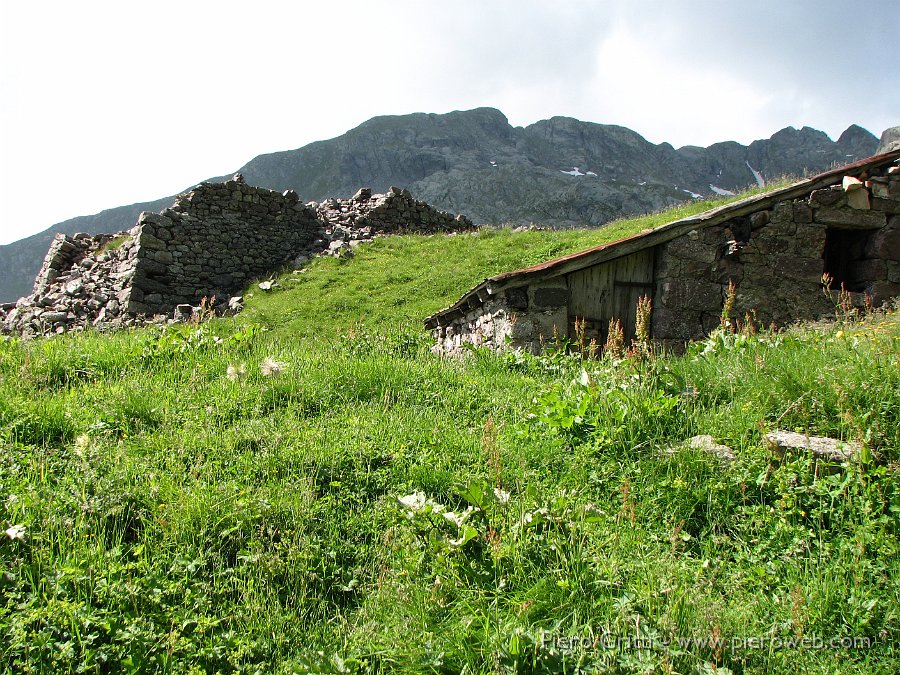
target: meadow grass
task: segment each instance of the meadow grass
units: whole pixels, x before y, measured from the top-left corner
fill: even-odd
[[[289,271],[279,277],[277,289],[288,293],[270,293],[266,299],[249,303],[243,320],[280,328],[294,337],[332,337],[368,326],[377,333],[396,332],[419,326],[425,317],[455,302],[459,296],[488,277],[617,240],[754,194],[758,190],[751,190],[732,197],[690,201],[665,211],[614,221],[601,228],[583,229],[515,231],[507,227],[485,227],[475,231],[451,236],[390,236],[357,249],[364,254],[352,259],[328,257],[314,259],[305,269]],[[252,286],[249,294],[258,296],[262,291]]]
[[[601,232],[514,232],[499,230],[470,236],[382,238],[350,260],[317,259],[301,274],[283,274],[273,292],[254,291],[242,316],[195,325],[0,342],[0,559],[0,668],[10,672],[428,672],[893,673],[900,663],[900,491],[900,317],[891,312],[861,322],[754,335],[717,334],[680,356],[585,361],[559,350],[540,356],[474,350],[462,361],[434,357],[420,320],[487,275],[601,242]],[[773,456],[761,436],[777,427],[861,442],[866,452],[844,466],[820,465],[804,455]],[[680,443],[702,433],[734,448],[731,464]]]

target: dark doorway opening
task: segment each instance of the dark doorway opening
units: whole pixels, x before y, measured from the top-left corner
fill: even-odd
[[[827,229],[823,255],[824,263],[824,272],[831,277],[830,289],[835,290],[845,289],[851,292],[864,292],[870,279],[865,278],[863,262],[867,243],[873,231],[872,230]]]

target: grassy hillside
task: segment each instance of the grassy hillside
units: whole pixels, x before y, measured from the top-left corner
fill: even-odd
[[[0,668],[12,672],[444,672],[798,672],[893,673],[900,667],[900,491],[900,321],[894,313],[827,328],[754,335],[717,335],[680,357],[584,361],[555,351],[541,357],[475,352],[461,363],[433,357],[420,320],[489,274],[582,248],[645,226],[634,222],[595,232],[494,232],[460,236],[382,239],[349,260],[319,259],[301,274],[285,274],[269,294],[256,290],[244,315],[196,326],[0,343],[0,561]],[[760,437],[776,427],[863,442],[864,453],[844,466],[817,466],[806,456],[775,458]],[[735,450],[732,464],[678,444],[696,434],[709,434]]]
[[[241,320],[261,323],[293,337],[331,337],[366,326],[377,332],[404,330],[418,332],[425,317],[453,303],[465,292],[488,277],[617,240],[750,195],[757,191],[749,191],[728,199],[696,200],[662,212],[616,221],[600,229],[546,230],[515,232],[508,228],[486,228],[471,233],[452,236],[398,236],[379,239],[362,249],[363,254],[353,259],[321,258],[314,261],[308,270],[283,275],[275,292],[261,296],[258,290],[250,288],[251,299]]]

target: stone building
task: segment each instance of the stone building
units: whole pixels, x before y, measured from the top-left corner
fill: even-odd
[[[459,351],[465,343],[500,348],[506,346],[536,351],[555,334],[574,339],[575,321],[583,322],[588,337],[603,345],[610,319],[620,319],[627,337],[634,337],[636,300],[645,295],[652,299],[651,336],[657,340],[679,342],[701,338],[718,325],[729,283],[736,285],[735,317],[752,311],[763,324],[785,325],[797,320],[811,320],[834,314],[834,305],[823,290],[823,274],[830,277],[832,290],[848,289],[856,303],[880,304],[900,295],[900,150],[851,164],[784,187],[751,197],[605,245],[486,279],[449,307],[425,319],[438,342],[434,350],[448,355]]]

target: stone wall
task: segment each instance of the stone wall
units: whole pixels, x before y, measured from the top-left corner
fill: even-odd
[[[464,349],[466,344],[501,349],[506,345],[511,337],[515,319],[515,313],[510,307],[505,296],[499,296],[488,301],[457,316],[448,324],[439,327],[433,332],[438,344],[432,349],[437,353],[459,353]]]
[[[133,229],[113,235],[58,235],[47,254],[31,295],[0,307],[0,330],[28,335],[59,333],[88,326],[118,327],[191,316],[191,308],[214,296],[218,309],[238,309],[241,305],[230,297],[256,279],[278,272],[288,264],[301,264],[314,255],[350,256],[356,246],[380,235],[401,232],[435,233],[472,229],[469,219],[442,212],[412,198],[408,191],[392,188],[384,195],[363,188],[352,199],[303,204],[293,191],[277,192],[247,185],[239,175],[224,183],[204,183],[179,196],[172,206],[158,213],[142,213]]]
[[[37,277],[32,295],[0,308],[0,329],[28,334],[62,333],[70,326],[117,322],[123,325],[130,325],[123,311],[128,302],[132,279],[137,262],[137,248],[133,233],[121,232],[116,235],[60,234],[54,239]]]
[[[433,349],[434,353],[461,354],[467,344],[497,349],[508,347],[521,348],[537,353],[556,336],[566,337],[568,329],[568,314],[567,309],[568,291],[565,277],[558,277],[547,281],[509,289],[489,298],[482,303],[468,308],[464,313],[457,313],[434,329],[433,334],[438,343]]]
[[[861,306],[868,301],[877,306],[900,294],[900,202],[900,174],[873,176],[864,184],[850,180],[796,199],[778,202],[770,208],[718,225],[696,230],[658,247],[656,258],[656,288],[651,329],[655,337],[671,340],[700,339],[718,325],[729,281],[735,284],[737,293],[733,317],[739,320],[751,311],[762,324],[783,326],[798,320],[810,320],[834,315],[834,301],[826,296],[821,279],[829,267],[825,240],[834,258],[844,257],[843,279],[855,304]],[[836,282],[833,295],[841,289]]]
[[[166,314],[179,304],[197,304],[204,297],[226,298],[242,289],[252,280],[278,269],[319,238],[322,226],[314,209],[300,202],[296,194],[288,191],[283,194],[233,180],[220,184],[203,184],[178,197],[174,205],[158,214],[143,213],[139,219],[137,233],[138,261],[125,311],[130,314]]]

